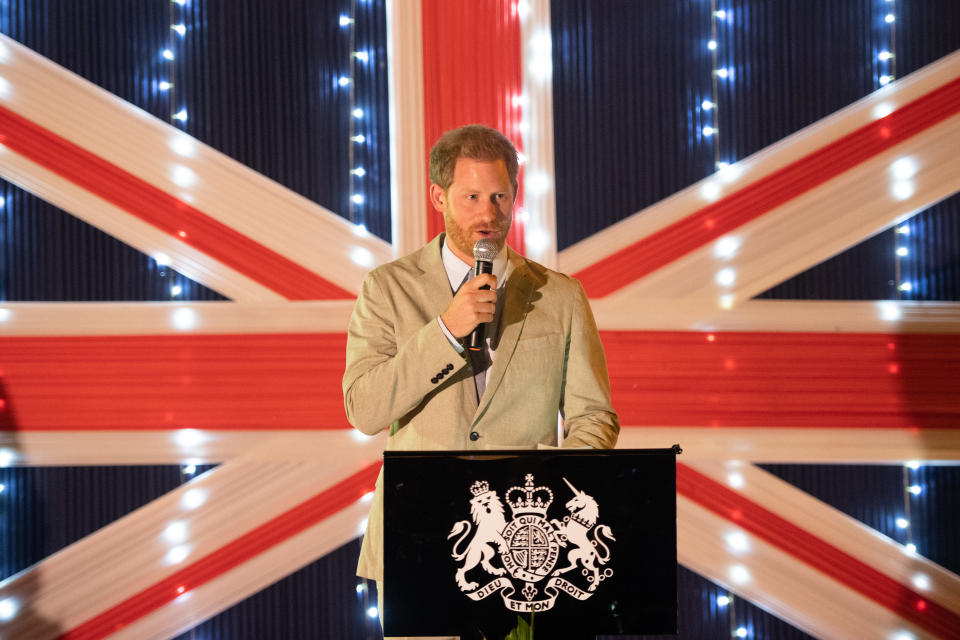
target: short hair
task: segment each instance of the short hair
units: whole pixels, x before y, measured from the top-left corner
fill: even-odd
[[[436,142],[430,152],[429,167],[429,175],[431,182],[440,186],[443,190],[447,190],[452,183],[457,160],[462,157],[475,160],[492,161],[503,159],[516,197],[518,188],[518,173],[519,167],[517,150],[510,140],[499,131],[484,125],[472,124],[445,132]]]

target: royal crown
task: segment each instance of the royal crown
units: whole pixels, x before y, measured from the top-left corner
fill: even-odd
[[[534,478],[533,474],[526,474],[524,487],[515,486],[510,488],[506,494],[506,499],[512,510],[514,517],[524,514],[532,514],[545,517],[548,509],[553,500],[553,491],[543,486],[534,486]]]
[[[489,483],[486,481],[475,481],[470,488],[471,493],[475,497],[479,496],[489,491]]]

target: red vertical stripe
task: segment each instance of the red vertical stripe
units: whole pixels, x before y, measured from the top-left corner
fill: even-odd
[[[514,99],[522,94],[521,29],[515,0],[422,0],[424,110],[426,148],[430,149],[438,137],[447,130],[468,124],[481,123],[503,131],[521,151],[522,141],[519,129],[521,109]],[[522,223],[515,214],[522,206],[522,189],[520,189],[508,243],[522,254],[524,247]],[[429,206],[426,240],[443,230],[443,217]]]

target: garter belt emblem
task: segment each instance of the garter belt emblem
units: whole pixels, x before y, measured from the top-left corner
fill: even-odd
[[[554,499],[554,492],[546,486],[535,486],[533,474],[526,474],[524,486],[514,486],[507,490],[505,498],[513,519],[507,522],[504,503],[486,481],[475,481],[471,487],[470,511],[472,520],[460,520],[453,527],[447,539],[455,539],[451,556],[462,565],[455,572],[456,585],[471,599],[479,601],[499,592],[507,609],[520,612],[551,610],[561,593],[583,601],[591,597],[601,582],[614,574],[612,568],[606,566],[612,555],[606,542],[616,540],[609,526],[597,523],[599,508],[596,500],[563,478],[573,495],[564,505],[569,513],[561,520],[547,518],[547,512]]]

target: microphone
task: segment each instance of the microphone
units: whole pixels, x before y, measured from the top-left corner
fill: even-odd
[[[475,243],[473,250],[475,260],[474,277],[484,273],[488,274],[492,273],[493,261],[498,253],[498,248],[494,241],[484,238],[482,238]],[[472,351],[478,351],[482,350],[484,345],[485,323],[479,323],[470,334],[467,348]],[[481,289],[490,289],[489,285],[484,285]]]

